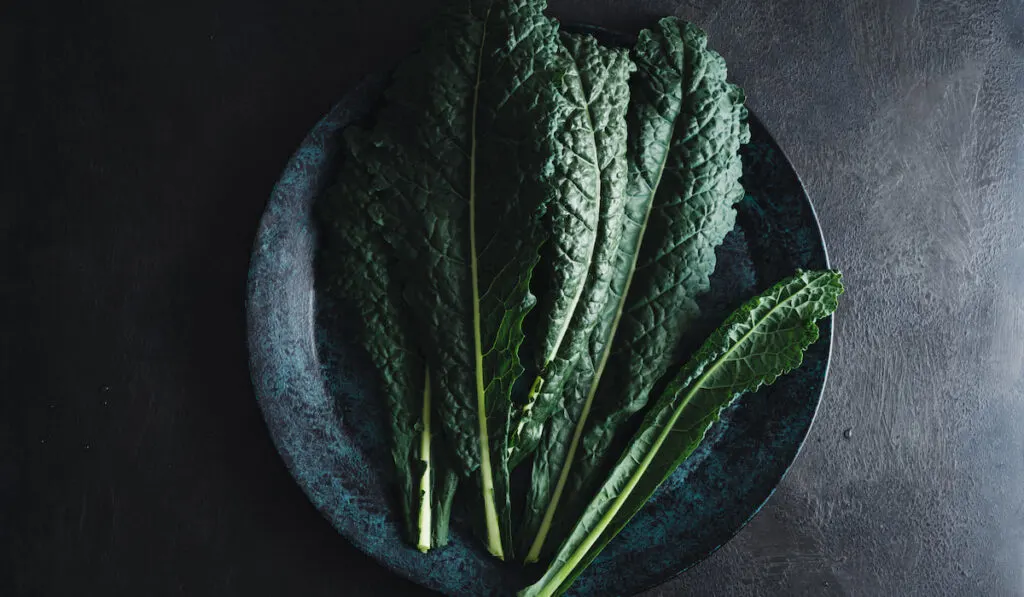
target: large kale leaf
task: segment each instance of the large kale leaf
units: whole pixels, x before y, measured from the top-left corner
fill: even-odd
[[[626,173],[626,111],[629,99],[628,76],[635,69],[626,50],[603,47],[593,36],[562,33],[561,39],[574,65],[562,80],[561,91],[572,111],[554,139],[557,150],[555,165],[559,192],[547,213],[551,237],[547,246],[545,267],[550,276],[551,299],[541,301],[542,327],[539,368],[541,372],[531,388],[525,407],[520,411],[512,446],[511,465],[515,465],[536,448],[547,420],[559,410],[564,385],[572,375],[578,359],[586,356],[589,338],[607,301],[609,285],[622,228]]]
[[[602,446],[607,446],[621,423],[646,404],[647,396],[655,382],[668,370],[675,355],[675,347],[699,315],[696,298],[709,289],[709,278],[716,265],[715,250],[735,224],[735,203],[742,199],[740,145],[749,140],[743,91],[726,81],[726,64],[720,55],[706,48],[706,34],[694,25],[671,17],[660,22],[656,31],[641,36],[635,50],[641,74],[637,79],[636,121],[641,131],[631,149],[631,193],[654,197],[643,242],[602,378],[589,428],[583,439],[586,461],[599,462]],[[657,113],[665,84],[680,94],[681,106],[672,132],[663,127],[665,114]]]
[[[432,407],[429,377],[421,351],[415,340],[415,328],[409,311],[405,306],[400,283],[394,274],[396,268],[393,257],[369,211],[373,198],[370,180],[359,152],[364,144],[359,142],[362,132],[354,128],[348,132],[342,151],[343,166],[338,182],[317,204],[317,214],[323,232],[320,265],[326,269],[327,291],[353,307],[362,326],[360,338],[377,370],[381,388],[388,405],[391,428],[391,453],[396,466],[402,517],[408,540],[422,551],[447,544],[448,522],[458,477],[437,453],[440,443],[431,423]]]
[[[545,236],[541,224],[547,205],[556,193],[553,138],[570,110],[554,89],[571,65],[561,53],[555,22],[544,15],[543,0],[470,0],[446,11],[421,52],[397,69],[373,129],[373,146],[389,154],[387,159],[368,162],[377,201],[370,208],[383,225],[387,242],[395,249],[407,283],[406,298],[418,313],[432,375],[437,374],[439,419],[461,474],[476,477],[487,548],[501,559],[510,545],[508,465],[512,386],[523,370],[518,354],[523,338],[522,321],[536,301],[529,287]]]
[[[549,455],[535,460],[534,483],[551,488],[544,494],[534,488],[526,515],[544,512],[527,559],[533,560],[550,551],[569,527],[556,521],[574,521],[594,492],[607,461],[613,438],[626,419],[642,408],[652,387],[671,364],[677,344],[698,313],[695,298],[707,289],[715,264],[715,250],[735,223],[733,204],[741,198],[739,145],[749,140],[742,90],[726,82],[725,60],[707,48],[706,35],[698,27],[675,18],[665,18],[653,30],[642,31],[632,55],[638,71],[631,81],[628,152],[629,166],[625,219],[605,312],[592,337],[593,373],[579,378],[566,395],[565,415],[572,417],[572,431],[550,428]],[[553,532],[555,541],[546,539]]]
[[[716,330],[669,384],[662,395],[647,413],[639,430],[574,528],[542,578],[520,593],[521,597],[550,597],[562,594],[572,582],[642,507],[657,488],[697,447],[725,407],[743,393],[754,391],[799,366],[805,349],[819,337],[816,321],[833,313],[843,289],[840,273],[832,271],[802,272],[777,284],[766,292],[743,305]]]

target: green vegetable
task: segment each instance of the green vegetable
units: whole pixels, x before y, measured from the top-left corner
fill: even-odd
[[[362,342],[377,369],[389,410],[392,435],[391,451],[396,467],[400,489],[403,521],[409,540],[422,551],[447,544],[449,517],[458,475],[440,458],[432,457],[432,445],[437,442],[432,433],[429,375],[414,336],[414,327],[401,295],[401,289],[393,274],[396,265],[376,225],[367,214],[372,199],[365,168],[352,149],[358,147],[359,129],[348,131],[343,170],[339,182],[316,207],[324,230],[322,263],[327,269],[328,291],[352,305],[363,323]]]
[[[574,520],[596,489],[616,432],[629,417],[645,406],[651,388],[670,366],[679,342],[699,313],[694,299],[707,289],[715,264],[715,249],[735,224],[734,204],[744,195],[738,180],[743,170],[737,149],[749,139],[742,90],[726,82],[726,65],[720,55],[706,48],[706,35],[698,27],[675,18],[661,19],[656,29],[642,32],[632,54],[639,71],[632,81],[629,117],[629,174],[625,221],[605,316],[594,340],[593,374],[571,390],[564,413],[574,419],[553,421],[549,427],[555,456],[535,460],[533,484],[527,510],[528,525],[542,511],[526,560],[539,560],[556,519]]]
[[[556,165],[560,191],[549,212],[549,223],[552,233],[547,249],[553,299],[542,308],[544,327],[538,376],[518,420],[511,461],[514,466],[536,448],[546,421],[558,408],[563,388],[581,354],[585,354],[590,334],[598,321],[607,298],[614,257],[621,234],[626,176],[626,110],[629,98],[628,78],[634,68],[626,50],[602,47],[592,36],[562,34],[561,39],[574,64],[563,80],[562,87],[572,111],[556,142]]]
[[[735,224],[734,204],[743,196],[739,147],[749,139],[742,91],[726,81],[726,65],[696,26],[668,17],[641,35],[632,53],[603,47],[591,36],[559,34],[543,0],[465,0],[444,11],[423,49],[395,71],[381,106],[366,124],[346,131],[339,180],[319,206],[330,291],[349,301],[362,323],[362,339],[379,373],[392,427],[392,451],[402,495],[402,514],[410,541],[423,551],[446,544],[453,497],[460,477],[470,478],[477,489],[470,502],[489,552],[502,559],[512,554],[509,468],[534,455],[521,534],[527,562],[553,556],[543,578],[520,593],[525,597],[560,595],[702,440],[726,405],[800,365],[804,351],[818,336],[817,320],[832,313],[843,289],[838,272],[799,272],[735,311],[670,381],[665,374],[679,356],[681,341],[699,315],[696,300],[709,286],[717,247]],[[537,305],[537,333],[524,353],[535,355],[533,385],[520,404],[513,403],[512,389],[525,370],[519,355],[527,314]],[[639,429],[628,446],[619,441],[626,420],[646,407]],[[666,388],[652,406],[647,403],[654,386]]]
[[[526,504],[520,529],[521,549],[526,552],[524,562],[535,562],[547,553],[544,542],[552,528],[568,530],[575,521],[569,520],[557,523],[554,517],[556,509],[548,505],[556,504],[564,489],[566,483],[559,473],[569,470],[564,465],[572,460],[578,441],[576,422],[587,415],[582,411],[586,404],[586,399],[594,373],[594,354],[600,354],[600,345],[592,341],[590,348],[579,356],[576,368],[564,388],[562,400],[545,428],[534,456]]]
[[[523,341],[522,320],[537,301],[530,291],[531,278],[544,237],[541,219],[556,190],[553,142],[571,110],[556,89],[570,66],[558,44],[556,23],[545,16],[543,0],[473,0],[455,5],[442,18],[422,51],[397,69],[373,129],[373,144],[389,157],[369,163],[376,202],[371,208],[384,225],[386,241],[396,250],[407,282],[406,297],[420,314],[430,368],[439,382],[438,417],[462,475],[476,477],[486,544],[491,554],[503,559],[511,541],[508,481],[508,449],[512,386],[523,370],[517,351]]]
[[[843,289],[840,273],[831,271],[800,272],[738,308],[711,336],[673,380],[645,417],[641,427],[542,578],[520,593],[520,597],[549,597],[561,594],[644,504],[654,491],[694,450],[725,407],[740,395],[757,389],[800,365],[804,350],[819,337],[816,321],[833,313]]]
[[[434,450],[434,445],[442,443],[438,440],[432,425],[434,407],[432,399],[433,389],[428,367],[424,367],[423,392],[421,414],[417,426],[419,437],[419,451],[416,457],[417,471],[419,475],[419,489],[420,505],[417,524],[418,535],[416,544],[418,549],[424,553],[433,547],[443,547],[448,543],[451,509],[459,478],[442,450]]]

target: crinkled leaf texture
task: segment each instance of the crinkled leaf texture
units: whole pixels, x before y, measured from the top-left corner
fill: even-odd
[[[718,328],[668,385],[666,390],[647,413],[640,428],[604,483],[540,580],[520,593],[521,597],[549,597],[563,593],[583,570],[643,506],[654,491],[697,447],[725,407],[742,394],[772,383],[779,377],[799,366],[805,349],[819,337],[816,321],[833,313],[843,289],[839,272],[827,271],[799,272],[743,305]]]
[[[523,370],[518,354],[523,338],[522,321],[536,301],[529,287],[544,235],[541,219],[556,190],[552,135],[570,110],[552,89],[571,65],[562,54],[555,22],[542,14],[547,4],[540,0],[473,0],[453,5],[433,28],[423,49],[397,69],[374,124],[368,150],[385,152],[386,159],[366,161],[373,188],[372,214],[382,225],[386,241],[394,248],[404,275],[406,298],[418,314],[431,372],[437,376],[439,418],[460,473],[476,477],[488,550],[503,558],[511,537],[507,468],[512,386]]]
[[[637,70],[630,83],[628,155],[629,168],[624,221],[604,313],[593,335],[590,373],[586,367],[567,391],[563,411],[569,422],[550,426],[544,446],[549,455],[535,459],[534,484],[554,488],[538,503],[531,502],[527,515],[546,509],[549,522],[537,531],[549,554],[592,497],[609,462],[609,451],[622,424],[645,405],[651,388],[673,362],[679,342],[699,313],[695,299],[709,288],[709,278],[715,267],[715,249],[735,224],[734,204],[744,195],[739,182],[742,167],[738,150],[749,138],[742,90],[726,81],[726,65],[720,55],[707,48],[707,37],[697,26],[675,18],[665,18],[654,29],[642,31],[632,54]]]
[[[396,467],[404,527],[408,541],[425,549],[447,544],[449,515],[458,477],[440,453],[439,438],[424,421],[424,408],[430,409],[430,403],[424,404],[425,363],[415,339],[415,330],[409,310],[405,307],[393,257],[376,223],[368,216],[372,195],[366,168],[351,150],[359,145],[360,130],[352,129],[342,149],[343,166],[338,182],[317,204],[317,214],[323,231],[320,264],[326,269],[327,290],[352,307],[362,323],[361,340],[377,370],[381,389],[389,408],[391,431],[391,451]],[[424,504],[421,495],[421,481],[426,473],[429,500]],[[430,451],[438,455],[427,459],[422,446],[425,436]],[[425,542],[419,528],[421,520],[428,521]]]
[[[626,114],[629,98],[628,77],[635,69],[625,50],[604,48],[590,35],[562,35],[563,42],[574,60],[579,77],[582,101],[580,111],[588,113],[587,122],[593,132],[596,169],[589,170],[600,190],[595,247],[583,291],[560,352],[544,369],[541,390],[521,424],[513,464],[541,445],[534,458],[532,476],[520,530],[527,555],[545,515],[545,508],[555,490],[560,463],[565,459],[575,419],[569,412],[581,403],[575,396],[580,379],[589,379],[593,367],[592,336],[603,315],[610,296],[610,289],[625,216],[626,160]]]
[[[563,33],[560,38],[573,63],[559,89],[571,111],[554,139],[557,151],[555,162],[559,191],[548,213],[547,223],[551,231],[544,266],[551,279],[548,286],[555,290],[549,301],[543,301],[541,345],[536,352],[541,356],[539,390],[521,411],[513,443],[512,464],[517,464],[536,448],[546,422],[559,408],[562,391],[578,360],[588,349],[589,338],[607,301],[609,284],[622,227],[626,178],[626,113],[629,97],[628,77],[635,69],[625,49],[603,47],[593,36]]]

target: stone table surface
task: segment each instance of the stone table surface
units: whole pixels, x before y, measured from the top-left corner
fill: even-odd
[[[426,595],[424,590],[387,572],[336,535],[293,484],[267,435],[248,380],[243,304],[249,250],[261,211],[280,170],[308,129],[353,83],[408,53],[437,1],[355,0],[7,2],[0,10],[0,248],[4,257],[0,285],[0,595]],[[834,263],[845,272],[848,290],[838,314],[831,375],[816,423],[796,464],[766,507],[734,540],[696,568],[646,595],[743,596],[767,595],[1024,596],[1024,3],[981,0],[551,1],[554,15],[632,31],[668,13],[704,26],[755,109],[794,162],[817,208]]]

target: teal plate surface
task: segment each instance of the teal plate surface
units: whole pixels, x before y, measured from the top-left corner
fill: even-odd
[[[387,420],[368,358],[356,343],[349,314],[322,293],[314,265],[318,231],[311,217],[312,205],[337,170],[336,150],[341,129],[371,112],[380,95],[382,77],[354,89],[314,127],[289,162],[270,199],[257,234],[249,274],[247,309],[251,373],[257,398],[277,448],[294,478],[321,512],[345,538],[395,572],[425,586],[450,595],[509,595],[531,580],[518,565],[501,563],[487,555],[456,513],[450,546],[424,555],[402,542],[394,495]],[[794,460],[811,426],[825,381],[830,353],[832,318],[820,322],[821,339],[806,352],[804,365],[772,386],[740,398],[711,430],[707,438],[574,585],[572,595],[629,595],[662,582],[702,560],[737,533],[770,496]],[[738,206],[737,226],[718,251],[718,268],[712,279],[712,290],[703,300],[705,328],[693,337],[702,339],[739,303],[799,268],[820,269],[829,265],[815,213],[793,168],[755,116],[750,117],[752,141],[743,151],[745,198]]]

